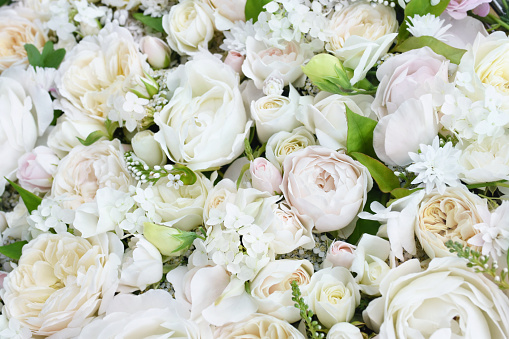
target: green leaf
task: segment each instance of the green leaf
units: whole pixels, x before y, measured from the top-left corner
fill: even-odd
[[[373,131],[377,124],[377,122],[369,118],[360,115],[351,111],[345,103],[347,122],[347,153],[356,152],[363,153],[375,157],[377,157],[373,148]]]
[[[405,188],[395,188],[390,192],[391,196],[395,198],[395,199],[399,199],[410,195],[415,192],[422,189],[422,188],[409,189]]]
[[[114,134],[116,130],[119,126],[119,123],[116,121],[112,121],[109,119],[108,118],[105,122],[105,127],[107,131],[107,136],[109,140],[113,140],[114,138]]]
[[[375,181],[382,192],[388,193],[395,189],[400,187],[400,183],[398,177],[386,166],[382,162],[362,153],[357,152],[353,152],[348,154],[358,161],[368,169],[371,175]]]
[[[253,19],[253,23],[255,23],[258,19],[259,14],[266,9],[262,8],[267,4],[271,2],[273,0],[248,0],[246,1],[245,10],[245,15],[246,21]]]
[[[155,17],[147,16],[141,13],[134,13],[133,16],[135,19],[141,22],[145,25],[155,30],[156,31],[163,33],[164,31],[162,23],[162,17]]]
[[[415,49],[421,48],[427,46],[431,48],[434,52],[441,55],[445,57],[455,64],[459,64],[463,55],[467,50],[455,48],[433,37],[429,36],[422,36],[420,37],[410,37],[397,46],[395,47],[394,51],[399,52],[404,52]]]
[[[487,182],[472,184],[467,185],[465,186],[469,189],[481,188],[495,186],[499,186],[508,187],[500,184],[504,184],[508,181],[506,180],[498,180],[500,181]]]
[[[192,170],[185,166],[181,164],[175,164],[174,163],[173,168],[170,172],[170,173],[177,174],[182,174],[181,177],[182,182],[186,185],[192,185],[197,181],[197,177],[195,173]]]
[[[188,232],[182,231],[181,233],[172,235],[172,237],[181,242],[180,246],[179,246],[174,250],[171,252],[174,253],[184,250],[191,246],[194,240],[199,237],[195,232]]]
[[[27,53],[28,60],[30,65],[34,67],[42,67],[44,66],[42,57],[37,47],[32,44],[25,44],[24,47]]]
[[[63,114],[63,111],[59,110],[54,110],[54,116],[52,121],[50,125],[52,126],[56,126],[58,118]]]
[[[430,0],[412,0],[405,6],[405,19],[400,26],[398,35],[397,40],[398,45],[411,35],[410,34],[407,29],[408,28],[407,17],[412,17],[416,15],[425,15],[429,13],[434,15],[438,17],[446,8],[451,0],[441,0],[436,6],[432,6]]]
[[[85,140],[82,139],[78,137],[77,138],[80,142],[82,144],[85,146],[89,146],[91,145],[103,137],[107,137],[103,131],[99,130],[98,130],[89,134]]]
[[[244,147],[246,156],[250,162],[254,160],[253,152],[252,148],[250,144],[250,141],[246,138],[244,141]]]
[[[9,5],[11,2],[11,0],[0,0],[0,7],[4,6],[5,5]]]
[[[243,177],[246,171],[249,170],[250,166],[250,162],[246,164],[244,164],[244,166],[242,168],[236,183],[237,190],[239,188]]]
[[[12,243],[8,245],[2,246],[0,246],[0,253],[10,258],[17,260],[21,257],[22,251],[23,246],[29,242],[25,241],[17,241],[19,242]]]
[[[33,193],[25,189],[6,178],[6,179],[16,190],[20,195],[29,213],[30,213],[34,210],[36,210],[42,201],[42,198],[39,197]]]

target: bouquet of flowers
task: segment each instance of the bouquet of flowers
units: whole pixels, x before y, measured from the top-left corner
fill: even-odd
[[[501,0],[370,0],[0,0],[0,307],[0,338],[294,338],[360,339],[365,338],[509,338],[509,201],[509,5]]]

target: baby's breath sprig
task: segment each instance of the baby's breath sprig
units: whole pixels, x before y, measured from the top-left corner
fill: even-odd
[[[295,280],[291,282],[292,292],[292,299],[295,303],[294,306],[300,310],[300,314],[301,318],[305,321],[308,337],[314,339],[325,338],[325,332],[320,324],[315,320],[313,320],[314,313],[309,308],[302,297],[300,289],[296,281]]]
[[[493,261],[489,264],[490,257],[483,255],[467,246],[464,246],[460,243],[449,240],[445,244],[449,249],[451,253],[456,253],[458,257],[464,258],[468,260],[467,267],[473,267],[477,273],[482,273],[490,275],[493,279],[500,289],[509,289],[508,269],[504,268],[499,275],[498,271],[498,265],[497,261]]]
[[[168,186],[172,186],[177,189],[181,186],[186,185],[191,185],[195,183],[197,179],[196,174],[191,170],[185,166],[180,164],[169,164],[162,166],[155,166],[152,168],[148,166],[145,162],[138,157],[131,151],[124,153],[124,155],[128,170],[135,179],[143,184],[149,183],[154,184],[161,178],[166,177],[169,179]]]

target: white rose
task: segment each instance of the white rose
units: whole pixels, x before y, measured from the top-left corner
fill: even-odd
[[[96,318],[89,324],[85,326],[80,334],[77,338],[81,339],[98,338],[109,338],[118,337],[127,338],[133,336],[140,338],[163,337],[169,339],[191,339],[210,338],[210,330],[203,331],[197,324],[187,319],[187,315],[179,309],[179,306],[167,291],[158,289],[159,290],[150,290],[140,295],[126,294],[120,294],[114,297],[108,308],[106,309],[105,316]]]
[[[18,265],[4,280],[2,299],[5,304],[4,310],[9,318],[16,318],[36,336],[50,336],[58,334],[60,338],[69,338],[78,335],[82,327],[105,308],[115,293],[118,282],[118,269],[123,252],[123,245],[115,234],[103,235],[86,240],[67,233],[61,234],[41,234],[25,246]]]
[[[349,97],[328,93],[323,91],[314,97],[304,97],[297,113],[297,119],[304,124],[306,128],[317,136],[320,145],[333,149],[346,148],[347,134],[348,129],[346,115],[346,105],[353,112],[366,117],[375,118],[370,108],[373,97],[366,95],[358,95]]]
[[[170,184],[168,178],[161,178],[156,184],[149,186],[143,190],[137,188],[137,194],[134,198],[147,213],[148,217],[155,222],[168,226],[172,226],[188,232],[202,224],[203,209],[208,192],[213,186],[212,182],[200,173],[196,173],[197,179],[195,183],[191,185],[183,185],[176,188]]]
[[[143,291],[149,285],[159,282],[163,276],[163,267],[162,258],[159,250],[141,235],[136,235],[129,241],[129,248],[125,253],[121,267],[121,273],[119,283],[119,290],[124,293],[128,293],[137,290]]]
[[[127,169],[123,155],[122,146],[117,138],[112,141],[100,141],[88,146],[79,145],[72,149],[67,156],[60,161],[53,183],[51,193],[54,198],[66,194],[66,199],[63,203],[63,207],[68,208],[75,209],[80,205],[86,202],[91,202],[94,198],[98,189],[104,187],[108,187],[125,192],[127,192],[130,184],[134,183]]]
[[[71,105],[60,104],[66,113],[73,110],[77,110],[86,115],[102,121],[106,119],[110,110],[109,101],[116,96],[124,96],[133,85],[130,81],[138,76],[143,76],[143,69],[148,67],[131,34],[127,29],[114,25],[108,25],[96,35],[86,37],[66,55],[64,62],[59,67],[60,76],[56,78],[56,82],[61,101],[68,101]]]
[[[313,249],[315,242],[312,234],[313,220],[309,217],[305,215],[299,215],[295,208],[289,206],[284,202],[279,204],[277,209],[274,212],[275,216],[275,220],[269,227],[266,232],[274,234],[274,238],[271,242],[271,248],[273,248],[276,254],[283,254],[288,253],[300,247],[307,249]]]
[[[272,135],[267,142],[266,149],[266,158],[279,169],[282,169],[282,165],[286,157],[292,153],[309,146],[316,145],[316,140],[313,134],[307,130],[303,125],[290,132],[286,132],[282,131]]]
[[[480,274],[467,267],[464,259],[456,257],[434,258],[426,270],[422,271],[419,261],[414,259],[406,262],[394,269],[385,277],[380,286],[382,296],[372,301],[363,313],[363,317],[368,326],[379,333],[380,339],[427,338],[435,337],[460,338],[505,338],[509,336],[509,326],[506,320],[509,316],[509,301],[506,295],[491,281]]]
[[[305,77],[301,67],[308,60],[312,57],[313,52],[295,42],[286,42],[284,48],[273,47],[268,45],[264,42],[259,41],[252,37],[246,38],[246,58],[242,66],[242,70],[245,76],[253,80],[255,85],[259,89],[263,88],[263,84],[266,79],[272,76],[282,79],[285,86],[291,83],[297,87],[303,85]]]
[[[214,338],[242,338],[263,339],[267,338],[290,339],[305,339],[304,335],[289,323],[268,315],[260,314],[255,314],[245,321],[230,324],[216,329],[214,333]]]
[[[154,133],[149,130],[145,130],[139,132],[135,134],[131,141],[132,146],[133,150],[137,157],[143,160],[148,166],[153,167],[157,165],[161,166],[166,164],[167,160],[166,156],[159,143],[157,143],[154,137]]]
[[[327,334],[326,339],[363,339],[363,336],[360,331],[359,328],[347,322],[342,322],[336,324],[330,328]]]
[[[203,213],[203,219],[205,223],[209,218],[211,209],[215,209],[225,211],[226,205],[228,203],[234,203],[237,191],[236,184],[231,180],[227,179],[223,179],[216,184],[213,188],[209,190],[204,206]]]
[[[363,79],[370,68],[372,68],[379,58],[386,54],[397,34],[398,24],[395,10],[391,7],[380,4],[373,4],[363,1],[359,1],[351,4],[334,13],[330,21],[329,27],[333,33],[326,48],[343,61],[344,66],[354,70],[354,74],[351,80],[352,85]]]
[[[345,267],[336,267],[332,268],[325,268],[317,272],[311,277],[311,281],[303,290],[303,295],[310,308],[316,315],[321,324],[329,328],[339,322],[348,322],[353,318],[356,308],[360,302],[360,295],[359,288],[350,272]]]
[[[171,49],[182,55],[191,55],[196,53],[203,49],[208,50],[208,43],[213,38],[214,32],[214,24],[210,9],[201,2],[196,0],[184,0],[179,3],[171,7],[170,12],[163,16],[162,24],[165,32],[168,34],[167,40]]]
[[[390,244],[387,240],[368,234],[364,234],[358,244],[355,254],[355,258],[350,268],[351,271],[356,273],[355,280],[359,285],[361,291],[368,295],[379,295],[379,285],[386,274],[390,271],[390,267],[384,262],[389,258],[390,250]]]
[[[244,140],[249,131],[252,121],[248,121],[239,87],[239,75],[229,67],[213,56],[205,53],[182,65],[170,76],[171,82],[167,85],[174,89],[173,95],[169,102],[160,113],[156,113],[154,119],[160,130],[156,133],[155,137],[171,160],[178,163],[183,163],[193,170],[202,170],[214,167],[222,166],[231,162],[244,151]]]
[[[337,152],[321,146],[311,146],[292,154],[285,159],[282,188],[283,194],[288,204],[294,207],[302,215],[307,215],[313,219],[316,231],[321,232],[346,229],[342,231],[350,234],[353,230],[349,226],[366,203],[367,193],[372,187],[372,179],[366,167],[342,152]]]
[[[231,29],[236,21],[245,21],[245,12],[246,0],[201,0],[210,7],[213,12],[214,19],[216,28],[221,31]]]
[[[497,138],[484,138],[482,142],[479,141],[466,145],[462,151],[460,159],[460,165],[464,168],[460,175],[461,180],[469,184],[495,181],[502,180],[509,180],[509,136],[504,135]]]
[[[478,232],[473,225],[483,222],[477,207],[487,204],[480,197],[463,188],[447,187],[444,193],[440,194],[435,190],[423,198],[419,205],[417,219],[415,225],[415,232],[423,249],[430,258],[456,255],[450,253],[448,249],[444,243],[449,240],[460,243],[466,246],[469,239],[476,235]]]
[[[37,16],[35,12],[26,8],[20,7],[4,6],[0,11],[0,73],[13,65],[20,64],[28,64],[27,53],[23,46],[26,44],[31,44],[41,51],[47,40],[47,36],[40,22],[36,20]]]
[[[271,95],[265,96],[251,103],[251,116],[255,122],[257,135],[261,143],[265,143],[274,133],[281,131],[285,131],[289,132],[300,125],[295,116],[298,106],[299,95],[295,89],[290,84],[290,95],[287,97],[280,95]]]
[[[299,260],[284,259],[272,261],[264,267],[250,283],[251,294],[258,305],[258,312],[272,316],[292,323],[300,320],[299,310],[294,306],[295,302],[292,299],[292,291],[291,282],[295,280],[301,288],[309,283],[313,270],[313,266],[308,260]]]

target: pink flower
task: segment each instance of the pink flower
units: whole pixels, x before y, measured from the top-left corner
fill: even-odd
[[[224,63],[229,66],[238,73],[242,75],[242,65],[244,61],[245,57],[236,51],[230,50],[227,55],[225,59]]]
[[[281,188],[279,187],[282,182],[282,176],[278,169],[271,163],[267,159],[263,158],[257,158],[251,162],[250,167],[250,171],[252,179],[252,183],[253,187],[261,191],[266,191],[272,194],[277,193],[281,193]]]
[[[354,253],[356,248],[355,246],[343,241],[334,241],[329,248],[325,260],[324,265],[328,266],[332,265],[332,267],[340,266],[344,267],[348,269],[350,268],[355,257]]]
[[[17,176],[19,180],[20,185],[24,188],[31,191],[47,192],[51,188],[52,182],[52,176],[56,172],[59,159],[52,150],[44,146],[38,146],[31,152],[26,153],[19,159]]]
[[[445,11],[453,18],[459,20],[467,17],[467,13],[469,10],[473,10],[474,14],[484,17],[487,16],[490,10],[490,4],[491,0],[451,0],[448,5]]]

